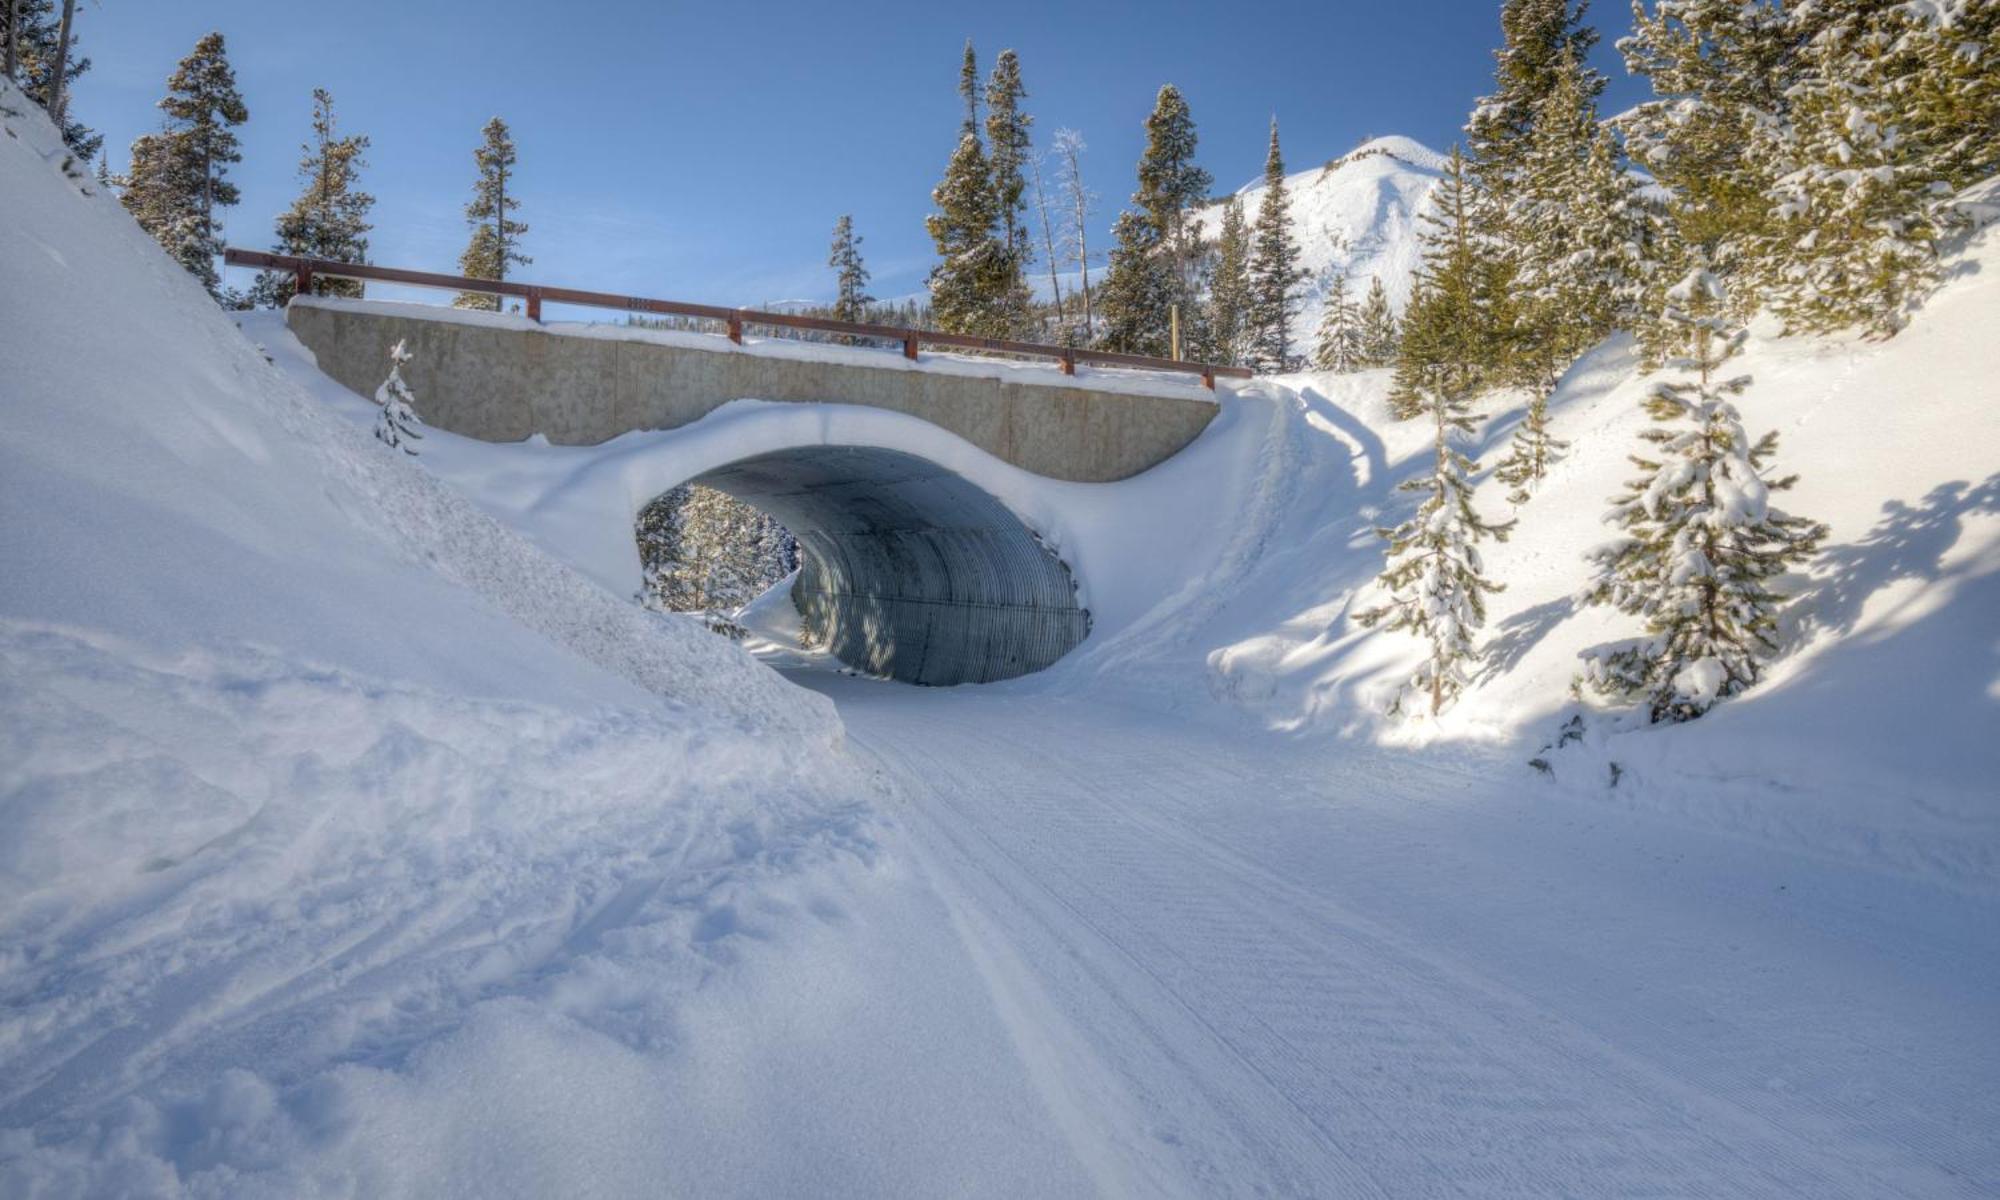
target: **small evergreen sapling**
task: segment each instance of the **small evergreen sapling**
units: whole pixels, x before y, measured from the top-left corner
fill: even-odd
[[[1537,393],[1530,402],[1524,419],[1512,437],[1508,454],[1495,468],[1495,478],[1513,487],[1507,499],[1515,505],[1525,504],[1546,475],[1550,466],[1561,457],[1561,452],[1569,448],[1569,442],[1554,438],[1549,429],[1546,394]]]
[[[414,408],[414,397],[400,373],[401,366],[412,359],[404,343],[400,339],[390,351],[391,372],[375,394],[375,400],[381,406],[374,436],[392,448],[400,448],[407,454],[414,456],[419,452],[413,443],[422,439],[421,422]]]
[[[1606,604],[1645,620],[1648,636],[1587,651],[1582,683],[1611,696],[1646,699],[1652,721],[1692,719],[1758,681],[1764,660],[1777,652],[1776,615],[1785,598],[1767,585],[1771,578],[1812,558],[1828,529],[1770,506],[1769,494],[1791,488],[1797,476],[1768,480],[1763,472],[1777,446],[1775,432],[1751,443],[1733,401],[1750,384],[1747,376],[1718,381],[1716,371],[1740,348],[1743,333],[1727,321],[1725,290],[1706,269],[1695,269],[1667,293],[1668,319],[1686,331],[1693,355],[1668,364],[1685,378],[1656,385],[1646,404],[1657,425],[1640,434],[1657,457],[1632,456],[1641,473],[1615,501],[1605,520],[1626,532],[1588,553],[1597,573],[1578,599],[1587,604]]]
[[[1380,368],[1394,366],[1400,350],[1400,329],[1381,278],[1377,276],[1371,280],[1370,288],[1360,310],[1360,318],[1364,368]]]
[[[1406,481],[1399,489],[1425,494],[1416,514],[1396,527],[1376,530],[1387,543],[1388,564],[1378,580],[1391,596],[1383,605],[1354,614],[1362,627],[1411,632],[1428,642],[1428,657],[1409,682],[1411,689],[1428,693],[1433,716],[1462,690],[1467,680],[1466,668],[1480,657],[1473,639],[1485,620],[1484,596],[1503,589],[1485,576],[1477,542],[1488,537],[1505,540],[1514,522],[1488,523],[1473,509],[1471,476],[1479,465],[1452,445],[1454,437],[1471,436],[1480,419],[1470,406],[1469,392],[1446,374],[1436,374],[1399,407],[1399,419],[1429,414],[1434,423],[1434,465],[1431,474]]]
[[[1339,373],[1347,373],[1362,369],[1365,357],[1360,312],[1347,295],[1347,280],[1344,272],[1335,272],[1329,284],[1324,308],[1318,330],[1313,362],[1318,370]]]

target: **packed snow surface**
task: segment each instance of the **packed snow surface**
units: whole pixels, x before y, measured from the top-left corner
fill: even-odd
[[[920,423],[744,400],[690,427],[585,448],[471,443],[432,429],[414,460],[371,439],[372,405],[328,382],[273,320],[236,325],[64,160],[45,121],[9,115],[0,149],[0,1076],[0,1195],[1984,1196],[2000,1191],[2000,819],[1994,795],[2000,639],[2000,430],[1992,419],[2000,238],[1975,235],[1912,328],[1888,344],[1752,338],[1746,420],[1781,432],[1780,467],[1804,475],[1785,505],[1833,525],[1827,555],[1794,581],[1793,649],[1767,684],[1685,728],[1650,728],[1567,700],[1579,650],[1632,631],[1569,602],[1640,423],[1641,376],[1623,339],[1580,362],[1554,401],[1558,434],[1576,445],[1498,549],[1490,667],[1442,721],[1391,722],[1382,711],[1415,646],[1352,628],[1425,437],[1387,419],[1381,375],[1301,376],[1226,393],[1212,429],[1170,464],[1119,485],[1058,485],[1025,476]],[[677,476],[810,437],[877,440],[932,457],[1000,497],[1079,566],[1102,618],[1083,647],[1047,673],[985,688],[911,689],[811,666],[777,592],[749,611],[783,677],[730,643],[629,604],[630,514]],[[1410,143],[1338,170],[1434,171]],[[1482,437],[1497,448],[1520,414],[1502,403]],[[1579,714],[1582,739],[1542,751]]]

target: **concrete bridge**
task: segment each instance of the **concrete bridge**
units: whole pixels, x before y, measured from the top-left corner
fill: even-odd
[[[405,369],[427,424],[481,440],[517,441],[538,433],[559,444],[594,445],[630,431],[677,428],[737,399],[867,406],[916,416],[1021,469],[1056,480],[1095,483],[1125,479],[1164,461],[1192,443],[1218,412],[1212,394],[1190,375],[1112,371],[1080,377],[1052,368],[962,357],[927,356],[916,363],[891,351],[783,340],[739,344],[716,335],[607,325],[544,326],[529,318],[421,305],[302,297],[289,307],[287,323],[329,376],[367,396],[385,376],[390,346],[402,340],[414,356]],[[1082,641],[1090,627],[1071,569],[1008,507],[961,475],[901,448],[802,442],[710,468],[690,481],[721,489],[775,516],[800,539],[804,562],[793,594],[808,636],[857,669],[910,682],[940,685],[1004,679],[1045,668]]]

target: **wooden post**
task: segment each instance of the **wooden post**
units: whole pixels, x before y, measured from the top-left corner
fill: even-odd
[[[529,290],[526,300],[526,316],[532,321],[539,323],[542,319],[542,298],[539,288]]]
[[[1203,384],[1212,392],[1216,386],[1216,377],[1212,368],[1204,370],[1202,377]]]
[[[727,333],[730,341],[740,345],[743,341],[743,319],[740,311],[728,317],[727,326]]]
[[[312,295],[313,281],[313,273],[310,260],[306,258],[298,263],[295,273],[295,295]]]
[[[1065,350],[1061,357],[1061,372],[1067,376],[1074,376],[1076,372],[1076,358],[1073,350]]]
[[[919,339],[915,331],[906,332],[903,341],[903,354],[906,359],[914,361],[918,360],[919,344]]]

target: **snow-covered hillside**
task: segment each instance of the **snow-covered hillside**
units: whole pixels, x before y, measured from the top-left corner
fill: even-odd
[[[1372,278],[1380,278],[1397,313],[1403,311],[1420,258],[1420,216],[1444,167],[1445,158],[1411,138],[1391,136],[1369,140],[1342,157],[1286,177],[1293,233],[1300,245],[1300,265],[1308,274],[1302,302],[1293,320],[1293,340],[1310,348],[1333,272],[1345,271],[1349,298],[1358,304],[1366,295]],[[1261,178],[1237,190],[1247,221],[1254,222],[1265,188]],[[1222,223],[1220,203],[1202,210],[1205,237],[1213,238]]]

